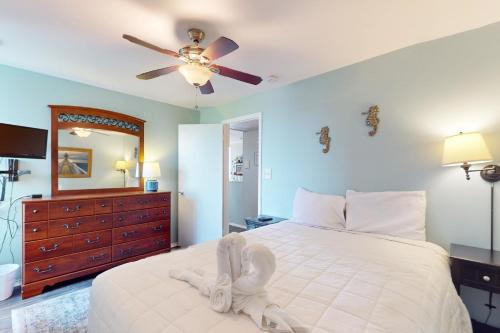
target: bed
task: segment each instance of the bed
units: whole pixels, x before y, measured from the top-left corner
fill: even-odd
[[[280,223],[242,233],[248,243],[258,242],[269,247],[277,258],[277,269],[267,287],[270,298],[311,328],[314,333],[340,332],[345,333],[419,332],[432,333],[471,333],[472,329],[467,311],[453,287],[446,251],[432,243],[387,236],[308,226],[291,221]],[[114,268],[99,275],[92,284],[88,333],[163,332],[260,332],[250,318],[242,314],[227,313],[223,314],[211,311],[208,300],[188,284],[169,278],[170,268],[202,268],[209,274],[216,273],[216,240],[174,252],[149,258]]]

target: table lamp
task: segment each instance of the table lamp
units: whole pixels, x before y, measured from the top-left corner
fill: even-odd
[[[156,178],[161,176],[161,172],[159,162],[144,162],[143,166],[142,175],[145,178],[147,178],[145,187],[147,192],[157,192],[158,190],[158,181]]]
[[[470,173],[475,172],[480,172],[481,178],[491,184],[491,197],[490,248],[493,252],[494,238],[494,183],[500,180],[500,166],[491,164],[481,169],[470,169],[473,164],[478,164],[490,162],[493,160],[492,156],[481,134],[479,133],[462,133],[446,138],[444,144],[442,163],[443,166],[460,166],[465,172],[467,180],[470,180]]]
[[[120,161],[116,161],[115,168],[118,172],[119,171],[123,173],[123,186],[125,189],[126,185],[126,171],[128,167],[128,162],[123,160],[118,160]]]

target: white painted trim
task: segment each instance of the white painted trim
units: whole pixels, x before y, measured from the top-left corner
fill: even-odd
[[[178,243],[176,242],[172,242],[171,244],[171,248],[177,247],[178,245]]]
[[[255,113],[243,116],[222,120],[222,124],[226,125],[229,132],[229,124],[233,122],[238,122],[257,119],[259,122],[259,128],[258,126],[259,134],[259,156],[258,179],[258,215],[262,214],[261,212],[262,194],[261,196],[262,188],[262,121],[262,112],[257,112],[259,113]],[[230,207],[228,206],[229,198],[228,200],[226,189],[224,189],[224,195],[223,193],[225,207]],[[229,186],[229,175],[227,172],[224,176],[227,181],[227,186]],[[226,169],[229,161],[225,159],[224,162]],[[226,147],[224,147],[224,152],[226,152]],[[226,171],[229,172],[229,170]],[[229,223],[226,224],[229,225]]]

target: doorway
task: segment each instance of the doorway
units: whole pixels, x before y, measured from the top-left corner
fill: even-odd
[[[233,232],[238,232],[246,230],[245,217],[254,217],[260,214],[260,186],[261,164],[261,117],[259,113],[247,116],[227,120],[224,124],[225,139],[224,166],[225,171],[224,174],[225,181],[224,192],[224,233]]]

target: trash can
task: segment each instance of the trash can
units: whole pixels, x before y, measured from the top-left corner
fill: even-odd
[[[12,294],[16,277],[16,274],[19,268],[19,264],[5,264],[0,266],[0,302],[10,297]]]

